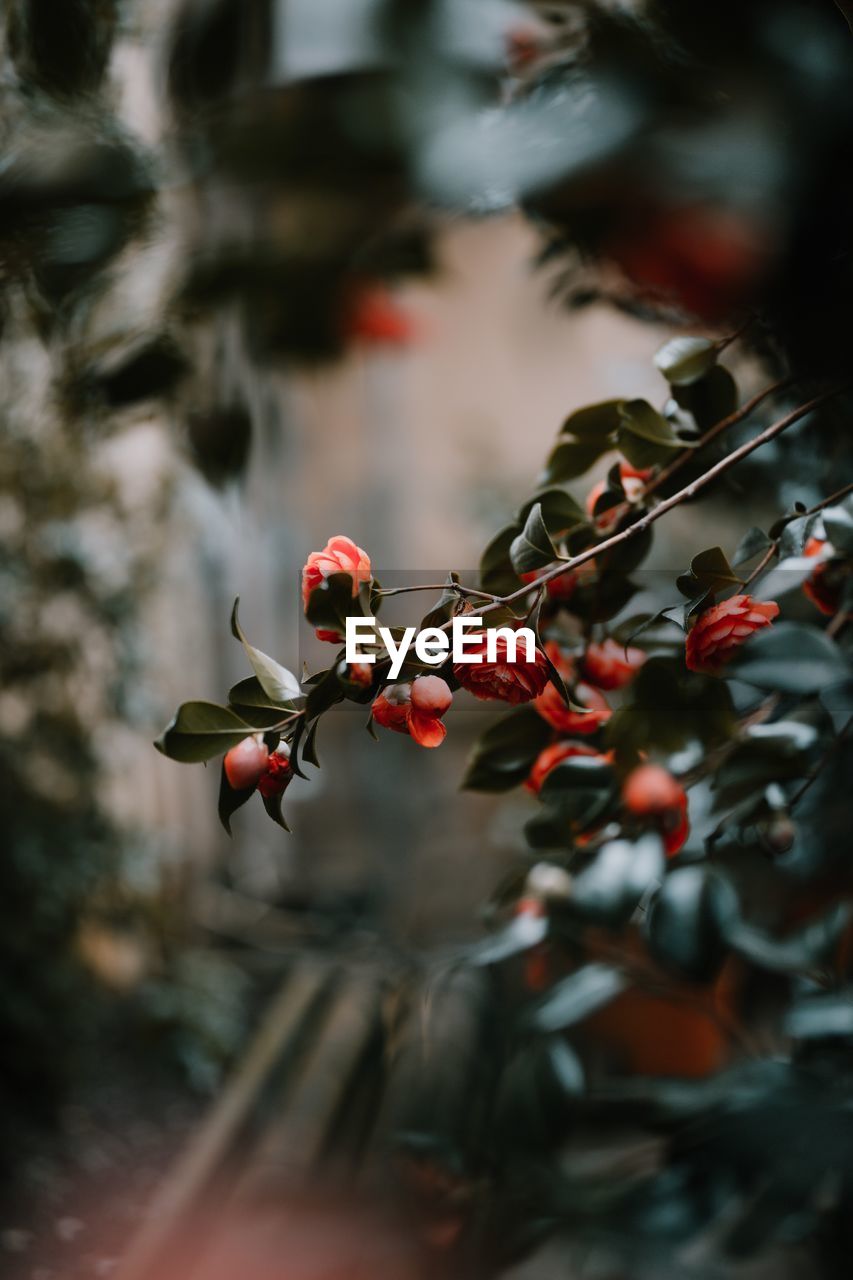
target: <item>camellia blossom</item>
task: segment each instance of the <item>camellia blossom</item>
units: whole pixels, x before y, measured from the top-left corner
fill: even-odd
[[[643,764],[634,769],[627,777],[623,786],[622,797],[626,809],[637,817],[653,819],[661,835],[667,856],[672,856],[682,848],[689,834],[688,803],[685,791],[674,777],[663,767],[653,764]]]
[[[534,794],[538,794],[545,779],[555,767],[567,759],[579,756],[598,759],[604,762],[609,760],[609,754],[606,756],[587,744],[573,741],[561,741],[552,744],[542,750],[533,765],[529,775],[524,784],[526,788]]]
[[[329,539],[324,549],[310,554],[302,571],[302,586],[303,606],[307,608],[311,592],[326,579],[336,574],[347,573],[352,579],[352,596],[356,597],[362,584],[370,582],[372,576],[370,559],[366,552],[345,535],[337,535]],[[343,637],[338,631],[319,628],[315,631],[318,639],[338,644],[343,642]]]
[[[810,537],[806,543],[802,553],[806,557],[822,557],[821,563],[817,564],[809,577],[803,584],[802,590],[806,597],[824,614],[831,617],[839,608],[839,595],[838,584],[829,581],[827,572],[834,549],[831,544],[822,538]]]
[[[534,702],[534,708],[545,720],[561,733],[586,736],[595,732],[612,715],[611,710],[603,696],[598,690],[581,682],[574,685],[571,696],[574,702],[589,709],[585,712],[574,710],[566,705],[554,683],[548,684]],[[552,663],[566,682],[570,684],[574,681],[574,665],[562,653],[557,643],[549,642],[545,649]]]
[[[688,669],[698,672],[716,673],[734,654],[739,647],[755,632],[770,625],[780,612],[778,604],[772,601],[759,602],[747,594],[733,596],[710,608],[701,614],[686,637],[685,658]]]
[[[270,754],[267,764],[258,781],[258,790],[266,800],[282,794],[290,783],[294,775],[289,760],[289,752],[280,748]]]
[[[423,676],[412,682],[389,685],[377,696],[372,705],[372,716],[380,726],[402,733],[408,733],[419,745],[429,748],[438,747],[444,740],[447,731],[442,718],[451,705],[453,696],[448,684],[439,676]]]
[[[608,481],[604,479],[595,484],[586,496],[585,505],[588,514],[592,519],[598,533],[608,534],[614,531],[619,519],[621,503],[615,502],[614,506],[596,514],[595,507],[602,494],[608,489]],[[653,475],[653,468],[638,469],[624,459],[619,462],[619,475],[626,499],[630,502],[636,501],[640,496],[646,484]]]
[[[384,285],[377,284],[361,288],[355,293],[345,311],[344,330],[347,340],[366,345],[405,348],[411,345],[417,337],[417,327],[410,313]]]
[[[481,700],[501,700],[514,705],[534,700],[548,684],[549,670],[545,655],[537,648],[532,662],[526,659],[524,647],[520,645],[515,661],[509,662],[507,638],[499,633],[493,637],[496,661],[489,661],[487,657],[487,634],[484,630],[479,636],[472,634],[466,639],[466,651],[472,662],[454,664],[453,672],[460,685]]]
[[[648,656],[643,650],[633,647],[625,647],[610,637],[599,643],[590,643],[587,647],[582,663],[583,673],[589,683],[603,690],[615,690],[623,687],[631,681]]]
[[[228,751],[224,758],[224,772],[229,785],[235,791],[246,790],[254,787],[267,766],[269,758],[269,750],[260,735],[253,735],[244,739]]]

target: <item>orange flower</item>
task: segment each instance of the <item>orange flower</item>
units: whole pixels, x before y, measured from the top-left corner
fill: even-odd
[[[282,794],[290,783],[294,775],[289,762],[289,752],[279,749],[271,754],[267,764],[258,781],[258,789],[264,798],[269,799]]]
[[[680,850],[689,835],[688,806],[686,793],[679,783],[666,769],[654,764],[644,764],[634,769],[625,780],[622,792],[623,803],[629,812],[639,817],[653,819],[655,825],[660,832],[667,856],[672,856]]]
[[[368,554],[343,534],[330,538],[324,550],[310,554],[302,571],[302,587],[303,605],[307,608],[311,593],[318,585],[330,576],[341,573],[349,574],[352,580],[352,596],[357,596],[360,586],[371,581],[371,564]],[[318,628],[316,632],[318,639],[335,643],[342,643],[343,637],[340,632]]]
[[[599,644],[592,643],[588,645],[583,658],[583,672],[589,682],[603,690],[615,690],[623,687],[631,681],[639,668],[645,661],[647,656],[644,651],[634,647],[625,648],[610,637]]]
[[[559,732],[586,735],[594,733],[613,714],[602,694],[596,689],[580,681],[572,690],[572,701],[586,708],[586,712],[577,711],[567,707],[555,686],[549,683],[534,704],[536,711]]]
[[[542,750],[533,765],[530,773],[524,784],[526,788],[534,794],[538,794],[545,779],[552,770],[563,761],[576,756],[593,757],[605,761],[610,757],[603,755],[594,748],[584,743],[571,741],[562,741],[550,745]]]
[[[417,336],[417,328],[409,312],[383,284],[364,287],[356,292],[345,310],[344,321],[345,337],[350,341],[372,346],[405,347],[410,346]]]
[[[420,745],[429,748],[439,747],[446,735],[446,728],[441,719],[452,703],[452,692],[444,680],[436,676],[423,676],[412,682],[387,686],[372,703],[372,714],[377,723],[396,732],[407,733]]]
[[[224,770],[229,786],[234,790],[247,790],[255,786],[268,763],[269,755],[268,749],[259,735],[253,735],[244,739],[225,754],[224,761]]]
[[[608,488],[607,480],[601,480],[588,492],[585,502],[586,511],[592,519],[595,530],[601,534],[609,534],[614,531],[618,522],[621,504],[617,502],[611,507],[596,514],[595,508],[598,501]]]
[[[524,646],[520,645],[516,661],[509,662],[506,637],[499,635],[495,637],[496,662],[487,661],[487,633],[466,635],[466,654],[477,659],[478,649],[475,644],[479,640],[479,655],[482,660],[454,665],[453,672],[460,685],[481,700],[502,700],[514,705],[535,699],[545,687],[549,678],[548,664],[542,651],[537,648],[533,662],[526,661]]]
[[[715,673],[731,658],[736,650],[756,631],[770,625],[780,612],[778,604],[774,602],[758,602],[748,595],[736,595],[708,609],[699,617],[686,637],[686,665],[691,671]]]
[[[803,551],[804,557],[816,557],[827,553],[823,561],[817,565],[802,587],[804,594],[824,615],[831,616],[837,612],[840,601],[839,583],[828,581],[829,558],[833,551],[832,545],[823,539],[812,537],[806,543]]]

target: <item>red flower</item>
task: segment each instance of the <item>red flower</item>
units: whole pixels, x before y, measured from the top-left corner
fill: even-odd
[[[636,768],[628,775],[623,786],[622,799],[629,812],[639,817],[653,819],[662,837],[666,853],[670,857],[680,850],[689,835],[688,806],[686,793],[679,783],[666,769],[654,764],[645,764]]]
[[[395,298],[388,288],[382,285],[374,285],[360,289],[345,310],[344,330],[347,340],[369,345],[381,345],[395,347],[408,347],[417,336],[417,329],[410,314]]]
[[[225,754],[224,761],[224,770],[229,786],[234,790],[246,790],[254,787],[267,765],[269,756],[268,748],[259,736],[254,735],[244,739]]]
[[[829,561],[833,551],[832,545],[823,539],[812,537],[806,542],[803,553],[807,557],[817,557],[826,554],[822,562],[817,565],[810,576],[803,584],[803,591],[806,596],[824,615],[831,616],[837,612],[840,602],[839,583],[828,580]]]
[[[357,596],[361,584],[371,581],[371,564],[368,554],[343,534],[330,538],[324,550],[310,554],[302,571],[302,586],[303,606],[307,607],[311,592],[322,582],[330,576],[341,573],[349,574],[352,580],[352,595]],[[321,640],[339,644],[343,641],[343,636],[337,631],[317,629],[316,636]]]
[[[583,658],[583,672],[589,682],[603,690],[615,690],[623,687],[632,680],[640,666],[645,662],[647,656],[644,651],[634,647],[625,648],[610,637],[599,644],[592,643],[588,645]]]
[[[446,735],[446,728],[441,719],[452,703],[452,692],[444,680],[436,676],[423,676],[412,682],[387,686],[372,703],[372,715],[378,724],[395,731],[409,734],[419,745],[429,748],[439,747]]]
[[[736,650],[756,631],[770,625],[780,612],[778,604],[774,602],[758,602],[748,595],[735,595],[702,613],[686,637],[686,665],[691,671],[715,673],[731,658]]]
[[[289,761],[289,752],[280,748],[269,756],[268,764],[258,780],[258,790],[266,800],[280,795],[284,792],[294,776]]]
[[[535,761],[524,784],[526,788],[534,794],[538,794],[545,779],[552,770],[563,761],[575,756],[594,757],[603,761],[608,758],[594,748],[584,743],[569,741],[561,741],[544,748]]]
[[[613,714],[603,695],[596,689],[582,682],[576,684],[572,690],[572,701],[586,708],[586,712],[576,711],[566,705],[553,683],[548,685],[534,703],[536,711],[557,730],[564,733],[587,735],[594,733]]]
[[[517,661],[509,662],[506,638],[499,634],[495,636],[496,661],[487,661],[487,633],[483,632],[478,635],[466,635],[466,652],[470,657],[482,659],[473,662],[454,664],[453,672],[460,685],[481,700],[503,700],[513,705],[533,700],[545,688],[549,678],[548,664],[541,650],[536,649],[534,661],[527,662],[525,646],[518,644]],[[479,650],[474,644],[479,639]]]
[[[596,514],[595,508],[598,501],[608,488],[607,480],[601,480],[588,492],[585,502],[586,511],[592,519],[595,530],[602,534],[611,534],[618,523],[621,503],[617,502],[611,507]]]

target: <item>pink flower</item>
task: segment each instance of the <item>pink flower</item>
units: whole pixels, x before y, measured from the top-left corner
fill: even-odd
[[[408,733],[419,745],[429,748],[439,747],[446,735],[446,727],[441,719],[452,704],[452,692],[444,680],[436,676],[423,676],[410,683],[404,683],[387,686],[376,698],[372,705],[372,714],[375,721],[383,727],[402,733]]]
[[[671,857],[680,850],[689,835],[688,806],[686,793],[679,783],[666,769],[654,764],[645,764],[637,767],[627,777],[623,787],[622,798],[626,808],[635,816],[652,818],[662,837],[666,854]]]
[[[615,690],[623,687],[633,679],[637,671],[647,658],[645,652],[637,648],[625,648],[611,637],[598,644],[592,643],[587,646],[582,665],[583,672],[590,683],[603,690]]]
[[[527,662],[525,647],[519,643],[516,661],[509,662],[506,636],[495,635],[495,661],[487,661],[487,632],[466,636],[466,652],[470,657],[482,659],[474,662],[454,664],[453,672],[460,685],[481,700],[502,700],[513,705],[534,700],[548,684],[549,670],[545,655],[537,647],[533,661]]]
[[[357,596],[360,586],[371,581],[371,564],[368,554],[344,534],[331,537],[323,550],[310,554],[302,571],[302,586],[303,606],[307,608],[311,592],[330,576],[343,573],[350,575],[352,582],[352,596]],[[316,632],[318,639],[338,644],[344,640],[340,632],[318,628]]]
[[[701,614],[686,637],[685,659],[688,669],[698,672],[716,673],[734,654],[739,647],[755,632],[770,625],[780,612],[778,604],[774,602],[758,602],[748,595],[736,595],[708,609]]]

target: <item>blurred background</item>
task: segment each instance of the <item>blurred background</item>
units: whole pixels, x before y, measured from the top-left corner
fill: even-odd
[[[451,5],[427,36],[401,5],[337,3],[68,2],[10,0],[2,32],[2,436],[0,440],[0,929],[6,1203],[0,1223],[0,1267],[11,1276],[107,1275],[173,1156],[240,1053],[286,957],[298,945],[356,935],[399,949],[425,950],[472,937],[484,901],[524,848],[522,828],[535,802],[524,793],[499,801],[458,791],[467,752],[484,719],[474,707],[454,709],[442,752],[420,752],[407,737],[366,738],[361,708],[345,703],[321,730],[322,771],[288,793],[289,837],[249,806],[236,816],[230,842],[216,820],[217,769],[174,765],[151,747],[180,700],[219,700],[246,669],[226,624],[235,595],[252,642],[293,668],[312,652],[302,619],[298,575],[308,553],[342,532],[368,550],[378,577],[476,568],[483,547],[529,494],[562,419],[576,407],[622,394],[661,402],[665,389],[651,357],[669,331],[668,315],[628,314],[592,297],[581,310],[565,307],[564,261],[542,260],[549,238],[478,165],[473,119],[506,92],[507,67],[529,47],[570,48],[577,5]],[[691,540],[735,543],[741,528],[726,531],[736,492],[690,522]],[[591,132],[602,153],[625,142],[625,101],[616,94]],[[677,515],[658,544],[653,568],[682,569],[684,524]],[[390,29],[410,97],[372,75]],[[607,470],[607,459],[575,489],[579,497]]]

